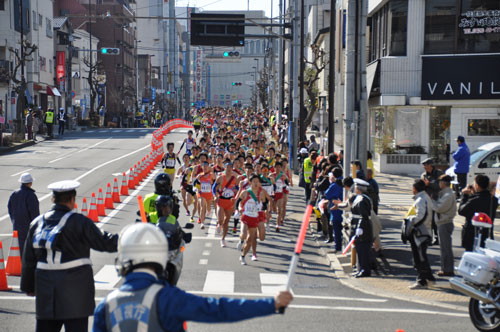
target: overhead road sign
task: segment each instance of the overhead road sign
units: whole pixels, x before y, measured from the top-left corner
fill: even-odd
[[[245,20],[245,15],[241,14],[201,14],[191,13],[191,45],[212,46],[244,46]]]

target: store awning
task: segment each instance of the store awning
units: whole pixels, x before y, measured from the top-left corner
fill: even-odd
[[[61,95],[57,88],[53,87],[47,86],[47,89],[46,90],[48,95],[61,97]]]
[[[370,97],[370,96],[374,80],[375,80],[376,73],[379,62],[380,61],[376,61],[366,66],[366,73],[367,93],[369,99]]]

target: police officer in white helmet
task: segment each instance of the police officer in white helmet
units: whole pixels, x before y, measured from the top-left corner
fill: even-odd
[[[236,300],[222,297],[218,299],[200,297],[185,292],[159,279],[165,269],[168,257],[168,242],[163,232],[158,228],[149,224],[138,223],[126,227],[122,232],[119,239],[117,264],[120,275],[125,276],[125,282],[121,287],[108,295],[98,306],[95,311],[93,331],[97,332],[106,331],[164,331],[177,332],[186,330],[186,321],[192,321],[212,323],[221,322],[233,322],[260,316],[270,315],[277,312],[280,308],[288,306],[292,299],[291,293],[287,291],[280,292],[273,298],[265,298],[252,300],[240,299]]]
[[[50,184],[47,188],[53,191],[53,200],[54,204],[50,210],[37,218],[31,223],[22,260],[21,290],[31,296],[36,296],[36,332],[60,331],[63,325],[66,331],[78,332],[88,331],[88,317],[92,314],[95,307],[95,292],[93,274],[90,257],[90,249],[101,251],[113,252],[117,250],[118,235],[109,234],[100,230],[93,221],[81,214],[72,211],[75,205],[76,190],[81,183],[68,180]]]

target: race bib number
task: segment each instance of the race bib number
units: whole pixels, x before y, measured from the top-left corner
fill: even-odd
[[[276,191],[277,193],[281,193],[283,190],[284,185],[282,181],[278,181],[277,183],[276,181]]]
[[[250,217],[257,217],[259,209],[257,204],[251,200],[248,201],[245,208],[245,214]]]
[[[202,193],[206,193],[211,192],[211,184],[207,182],[202,182],[201,185],[201,191]]]
[[[234,196],[234,192],[230,189],[226,188],[225,187],[222,193],[222,196],[225,198],[232,198]]]
[[[271,196],[273,195],[273,187],[271,186],[263,186],[263,187],[267,193]]]
[[[175,159],[167,159],[166,164],[167,167],[172,168],[175,166]]]

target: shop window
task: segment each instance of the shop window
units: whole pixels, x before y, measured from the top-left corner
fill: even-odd
[[[5,9],[5,0],[0,0],[0,11],[4,11]]]
[[[500,119],[468,119],[468,136],[500,136]]]
[[[370,62],[385,56],[405,56],[407,45],[407,27],[408,5],[408,0],[392,0],[370,17],[368,24],[370,28]]]
[[[426,0],[426,6],[425,29],[425,41],[424,48],[426,54],[482,53],[500,52],[500,2],[496,0]]]
[[[433,107],[429,110],[430,114],[430,126],[429,149],[429,157],[432,157],[435,163],[439,165],[445,165],[449,164],[450,159],[450,131],[451,109],[450,107],[443,106],[441,107]]]

